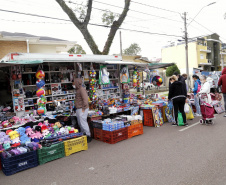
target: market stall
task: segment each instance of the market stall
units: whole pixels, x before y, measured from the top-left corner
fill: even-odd
[[[1,106],[0,142],[1,160],[3,164],[3,171],[6,175],[10,175],[22,170],[36,166],[58,158],[66,156],[79,151],[88,149],[87,140],[84,134],[79,132],[79,128],[73,127],[71,124],[70,117],[75,115],[74,101],[76,94],[73,84],[74,77],[81,78],[89,96],[89,104],[88,121],[92,135],[96,139],[111,144],[130,138],[134,136],[143,134],[143,121],[145,126],[159,127],[168,119],[165,113],[166,105],[166,97],[160,97],[156,94],[148,96],[140,94],[134,94],[129,91],[131,86],[139,91],[142,80],[140,73],[144,71],[149,72],[149,64],[145,62],[123,62],[121,56],[88,55],[52,54],[11,53],[2,59],[0,66],[9,73],[12,101],[11,106]],[[152,81],[156,86],[160,86],[163,82],[161,76],[156,76]]]

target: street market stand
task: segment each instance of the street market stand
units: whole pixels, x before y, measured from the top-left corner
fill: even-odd
[[[1,60],[0,67],[9,72],[12,98],[12,109],[15,114],[9,115],[10,107],[1,107],[0,145],[1,157],[3,172],[7,175],[11,175],[20,171],[26,169],[69,155],[76,152],[88,149],[86,136],[77,129],[67,124],[70,116],[76,116],[74,113],[74,99],[76,94],[72,84],[75,77],[82,78],[87,91],[89,95],[89,108],[88,121],[92,135],[96,139],[111,144],[130,138],[134,136],[143,134],[143,109],[144,111],[144,123],[151,121],[146,119],[146,109],[152,116],[152,124],[146,125],[158,127],[162,125],[164,112],[162,107],[165,106],[163,97],[138,95],[129,93],[130,86],[139,90],[141,80],[139,71],[147,70],[154,65],[146,62],[122,61],[122,56],[62,54],[48,54],[10,53]],[[129,73],[132,69],[132,81]],[[164,65],[155,65],[155,67],[160,66]]]

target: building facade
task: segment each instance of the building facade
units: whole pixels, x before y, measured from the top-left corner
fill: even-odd
[[[206,36],[197,38],[190,41],[189,40],[188,47],[188,56],[189,70],[189,74],[192,75],[193,71],[194,68],[198,68],[207,71],[217,71],[221,70],[221,58],[224,62],[225,65],[226,63],[226,44],[224,49],[223,50],[224,46],[219,39],[219,35],[215,34],[214,34]],[[165,63],[173,63],[177,64],[178,68],[180,69],[181,73],[186,73],[186,64],[185,47],[185,43],[179,43],[177,44],[172,44],[163,48],[162,49],[162,62]]]
[[[13,52],[30,53],[59,53],[66,52],[77,43],[73,41],[68,41],[60,39],[49,37],[37,36],[24,33],[16,33],[6,32],[2,31],[1,33],[0,31],[0,59],[2,58],[9,53]]]

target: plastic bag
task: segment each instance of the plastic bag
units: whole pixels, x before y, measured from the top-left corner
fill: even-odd
[[[182,114],[179,112],[178,115],[178,126],[184,126]]]
[[[189,113],[186,114],[186,116],[187,120],[191,120],[195,118],[194,117],[191,107],[189,105]]]
[[[186,103],[185,102],[184,111],[185,113],[189,113],[190,109],[189,110],[189,105]]]

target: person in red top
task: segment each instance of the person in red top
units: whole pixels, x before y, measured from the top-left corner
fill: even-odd
[[[218,86],[222,86],[222,91],[224,100],[225,112],[226,110],[226,67],[222,70],[222,74],[218,82]],[[226,117],[226,114],[223,116]]]

